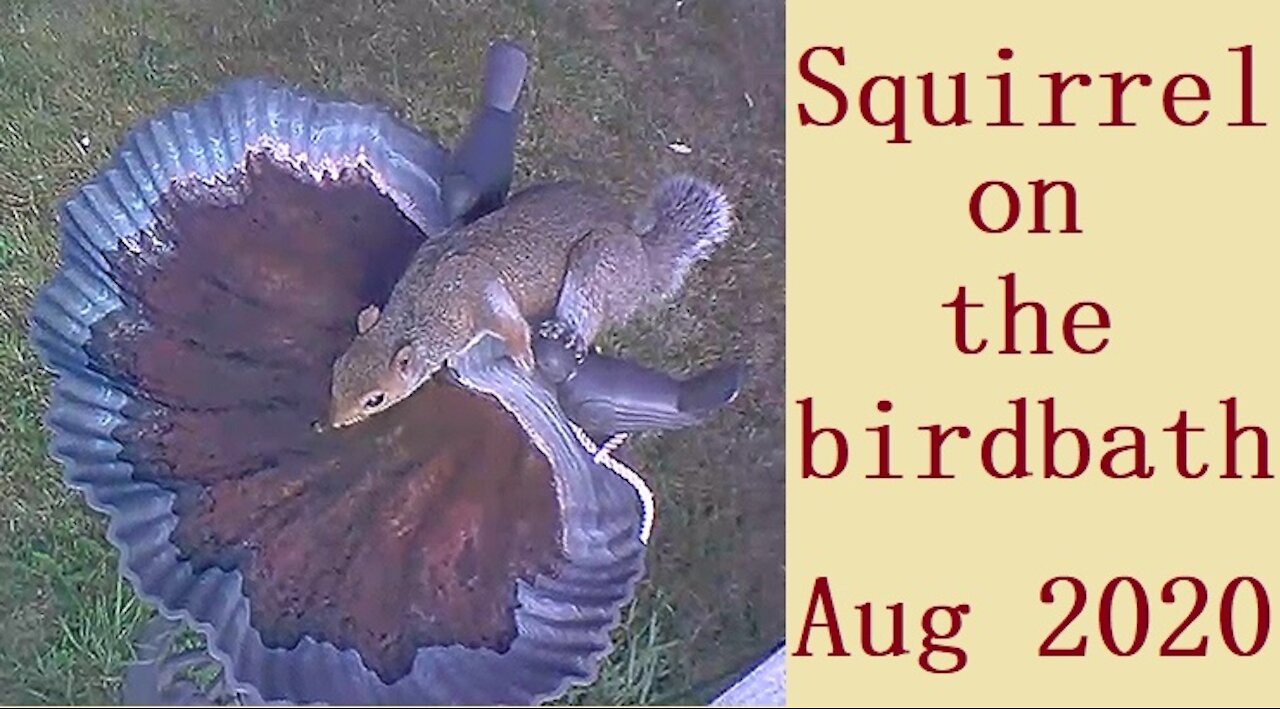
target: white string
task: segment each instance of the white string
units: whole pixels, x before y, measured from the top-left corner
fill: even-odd
[[[601,463],[604,458],[610,456],[627,440],[628,434],[624,432],[616,434],[607,440],[594,455],[593,460],[597,463]]]
[[[605,467],[631,485],[640,499],[642,506],[642,522],[639,536],[642,543],[647,545],[651,533],[655,515],[655,502],[653,494],[641,477],[620,461],[610,455],[628,438],[625,433],[617,434],[606,441],[603,446],[598,446],[582,428],[570,421],[570,426],[580,443],[593,456],[593,461]]]

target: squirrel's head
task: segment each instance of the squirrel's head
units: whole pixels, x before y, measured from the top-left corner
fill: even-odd
[[[378,328],[379,308],[370,304],[357,318],[357,336],[346,351],[336,360],[333,367],[329,423],[334,428],[349,426],[382,412],[411,395],[443,365],[443,358],[433,357],[422,340],[406,333],[393,333],[394,328]]]

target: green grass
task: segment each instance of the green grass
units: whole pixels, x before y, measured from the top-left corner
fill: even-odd
[[[266,74],[389,106],[421,128],[452,142],[468,119],[485,46],[494,36],[513,36],[531,51],[533,65],[518,157],[517,184],[566,175],[599,182],[633,198],[663,172],[689,170],[723,182],[737,202],[740,226],[732,244],[696,275],[680,305],[609,336],[608,347],[650,363],[688,371],[729,355],[750,359],[755,376],[737,406],[702,429],[641,441],[626,453],[654,487],[660,505],[648,576],[616,635],[619,643],[594,686],[569,693],[564,702],[701,702],[728,676],[772,645],[782,630],[783,119],[781,2],[766,0],[670,3],[645,0],[473,3],[460,0],[358,0],[347,4],[301,0],[235,0],[199,3],[151,0],[8,0],[0,8],[0,704],[113,702],[134,631],[151,613],[119,578],[101,519],[62,485],[58,468],[47,459],[41,423],[48,383],[26,341],[26,312],[56,262],[54,205],[102,164],[130,124],[166,106],[196,98],[235,75]],[[679,157],[665,147],[676,139],[694,146],[694,154]]]

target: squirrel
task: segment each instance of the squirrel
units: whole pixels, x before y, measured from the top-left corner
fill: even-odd
[[[733,217],[732,205],[720,189],[698,178],[681,175],[665,179],[653,191],[646,206],[630,218],[620,203],[581,182],[558,182],[532,186],[513,196],[506,205],[452,231],[443,247],[433,241],[421,245],[383,307],[371,304],[358,314],[355,339],[333,364],[329,424],[336,428],[351,425],[386,410],[413,393],[455,357],[489,334],[501,339],[510,358],[529,375],[536,367],[529,319],[549,315],[538,331],[571,347],[580,362],[598,333],[626,321],[642,307],[675,296],[694,264],[708,257],[729,235]]]

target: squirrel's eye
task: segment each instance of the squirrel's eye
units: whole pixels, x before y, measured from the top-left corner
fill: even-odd
[[[382,405],[385,400],[385,395],[381,392],[375,392],[367,397],[364,402],[365,408],[370,409],[376,408]]]

